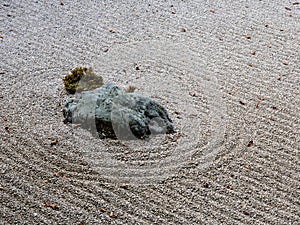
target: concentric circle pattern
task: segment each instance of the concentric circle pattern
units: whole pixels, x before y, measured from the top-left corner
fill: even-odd
[[[190,71],[184,71],[179,68],[175,69],[173,65],[181,66],[186,69],[184,61],[193,56],[194,63],[201,62],[201,57],[196,57],[188,48],[186,44],[181,44],[164,41],[148,41],[144,43],[136,43],[132,45],[127,44],[120,49],[113,50],[100,62],[106,65],[105,70],[111,71],[115,68],[122,68],[130,71],[130,66],[137,62],[142,71],[141,75],[130,83],[137,87],[138,92],[144,93],[162,104],[167,104],[169,113],[172,118],[178,133],[170,135],[151,135],[149,140],[137,140],[125,141],[120,137],[120,141],[130,154],[121,156],[122,152],[116,149],[104,150],[105,149],[84,148],[82,154],[93,169],[112,182],[144,184],[151,184],[163,180],[176,173],[178,169],[192,161],[199,161],[199,168],[205,168],[211,164],[221,147],[225,133],[226,105],[222,99],[216,76],[206,76],[199,71],[197,75]],[[116,100],[113,105],[112,114],[112,121],[114,125],[114,115],[120,112],[124,106]],[[162,70],[149,73],[151,63],[156,65]],[[169,65],[161,65],[165,58],[169,58]],[[97,133],[95,124],[92,133]],[[183,115],[187,119],[182,119],[179,115]],[[130,80],[125,75],[124,80]],[[143,86],[143,91],[138,88]],[[126,52],[131,52],[130,56]]]
[[[300,5],[295,1],[280,0],[268,1],[194,1],[139,1],[133,0],[119,1],[65,0],[61,1],[39,0],[29,1],[5,0],[0,3],[0,200],[0,224],[241,224],[300,224],[299,209],[299,183],[300,102],[299,31]],[[65,100],[72,96],[65,91],[62,80],[72,69],[79,66],[93,68],[95,73],[103,77],[105,83],[113,83],[123,88],[130,86],[136,87],[135,92],[154,100],[166,108],[177,132],[151,136],[149,140],[123,140],[99,139],[93,129],[84,129],[78,124],[64,124],[62,111]],[[122,104],[115,102],[114,113],[118,113]]]

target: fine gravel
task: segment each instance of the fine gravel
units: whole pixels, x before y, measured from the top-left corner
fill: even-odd
[[[221,0],[211,1],[164,1],[28,0],[0,0],[0,132],[0,224],[200,224],[300,224],[300,167],[299,163],[300,121],[300,53],[300,5],[298,0],[250,1]],[[77,66],[92,67],[96,74],[103,76],[105,83],[114,83],[122,87],[135,86],[137,92],[153,99],[165,107],[173,121],[177,133],[170,135],[158,135],[147,141],[136,140],[130,141],[102,140],[76,124],[64,124],[62,110],[64,101],[70,97],[64,89],[62,78]]]

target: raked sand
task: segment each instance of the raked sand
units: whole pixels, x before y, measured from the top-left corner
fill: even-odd
[[[0,181],[0,224],[281,224],[299,224],[300,186],[299,178],[300,82],[300,5],[295,1],[278,0],[270,1],[96,1],[89,0],[37,1],[1,0],[0,11]],[[174,135],[162,135],[154,137],[147,141],[123,141],[101,140],[76,125],[64,124],[61,109],[67,96],[61,79],[73,68],[79,66],[91,66],[98,75],[102,75],[106,82],[115,83],[123,87],[134,85],[138,92],[152,98],[166,107],[177,131]]]

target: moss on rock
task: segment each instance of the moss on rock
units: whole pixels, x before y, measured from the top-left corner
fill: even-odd
[[[136,89],[136,87],[131,85],[129,85],[125,90],[125,92],[129,93],[133,93]]]
[[[80,67],[75,67],[69,74],[63,78],[64,85],[67,92],[71,94],[75,94],[73,93],[78,92],[89,90],[92,90],[102,86],[103,84],[103,78],[100,76],[98,76],[94,73],[92,68]]]

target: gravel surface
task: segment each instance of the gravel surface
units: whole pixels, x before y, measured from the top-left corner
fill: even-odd
[[[300,6],[296,0],[254,1],[141,1],[45,0],[0,0],[0,11],[0,184],[0,224],[281,224],[300,224],[299,144],[300,140],[300,77],[299,56],[300,33]],[[124,141],[102,140],[80,127],[63,123],[62,106],[69,96],[64,89],[62,79],[72,69],[78,66],[93,67],[95,73],[103,76],[104,82],[113,83],[125,88],[129,85],[135,86],[137,91],[151,98],[166,107],[177,131],[171,135],[159,135],[147,141]]]

